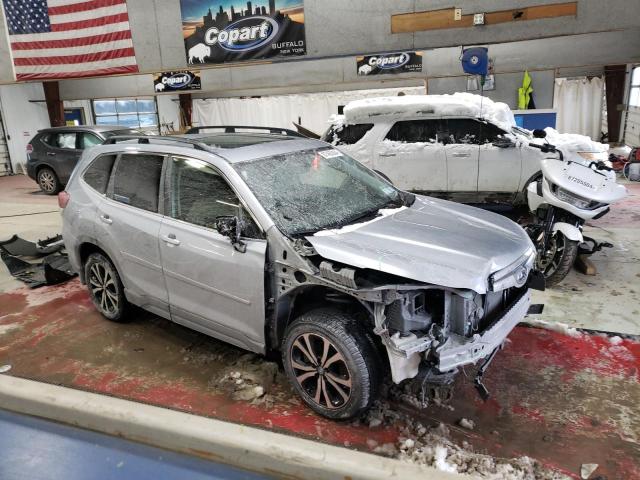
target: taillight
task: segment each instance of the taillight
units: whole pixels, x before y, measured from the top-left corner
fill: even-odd
[[[70,199],[70,195],[65,191],[62,191],[58,193],[58,204],[60,208],[64,209],[67,205]]]
[[[29,143],[26,147],[26,150],[27,154],[31,154],[33,151],[33,146],[30,144]]]

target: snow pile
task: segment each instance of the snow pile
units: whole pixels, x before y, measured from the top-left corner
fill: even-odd
[[[459,425],[462,427],[469,430],[473,430],[475,427],[475,423],[473,420],[465,419],[467,418],[462,418],[461,420],[460,418]]]
[[[622,343],[623,341],[623,339],[619,336],[616,335],[609,338],[610,342],[614,345],[618,345]]]
[[[362,423],[376,426],[385,425],[400,426],[401,435],[396,442],[379,445],[372,439],[366,443],[376,453],[412,463],[433,467],[446,472],[466,474],[471,476],[494,480],[553,480],[569,478],[561,474],[548,470],[538,462],[526,456],[511,459],[495,458],[489,455],[474,452],[470,444],[463,440],[461,447],[452,441],[449,428],[441,423],[435,427],[428,427],[418,422],[413,418],[393,409],[385,402],[377,402],[362,420]]]
[[[8,324],[0,325],[0,335],[1,335],[12,332],[12,331],[17,330],[22,328],[22,324],[18,323],[12,323]]]
[[[560,322],[550,322],[532,318],[528,317],[523,320],[523,322],[534,327],[540,328],[553,331],[567,335],[573,337],[579,337],[583,334],[575,328],[571,327],[564,323]]]
[[[314,236],[332,236],[352,232],[372,223],[376,222],[390,215],[400,212],[408,208],[405,205],[397,208],[384,209],[380,209],[377,216],[372,219],[367,221],[350,224],[340,228],[321,230],[315,233]]]
[[[545,140],[564,151],[571,152],[607,152],[610,146],[592,140],[590,137],[578,134],[561,133],[550,127],[546,127],[545,131],[547,134],[546,139],[535,139],[534,141],[541,144],[545,143]]]
[[[422,115],[455,116],[468,116],[482,118],[495,124],[508,131],[515,125],[514,117],[507,104],[500,102],[495,102],[489,98],[464,92],[444,95],[419,95],[395,97],[383,97],[359,100],[351,102],[344,107],[344,120],[345,124],[364,123],[372,116],[391,116],[395,118],[404,118]]]

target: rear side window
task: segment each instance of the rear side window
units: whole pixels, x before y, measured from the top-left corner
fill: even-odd
[[[153,212],[157,212],[158,208],[159,185],[164,157],[158,155],[136,154],[123,154],[117,162],[113,180],[113,190],[112,197],[115,201]]]
[[[493,124],[483,122],[473,119],[462,119],[452,119],[444,120],[446,127],[447,139],[448,143],[467,144],[475,144],[480,145],[486,143],[490,143],[496,140],[499,136],[506,133]]]
[[[335,145],[351,145],[357,143],[373,126],[373,124],[359,124],[335,126],[331,128],[327,134],[326,141]]]
[[[46,135],[48,136],[43,137],[43,141],[49,145],[56,148],[67,149],[77,149],[76,143],[77,141],[77,134],[74,132],[65,132],[61,133],[53,133]]]
[[[84,132],[79,134],[80,136],[80,149],[86,149],[98,145],[102,144],[103,140],[97,136],[91,133]]]
[[[422,120],[400,121],[395,123],[386,136],[386,140],[408,143],[436,143],[438,140],[438,134],[441,129],[441,121],[436,119],[431,120]]]
[[[104,194],[106,191],[108,182],[114,162],[117,156],[113,155],[104,155],[95,159],[86,170],[83,176],[84,181],[99,193]]]

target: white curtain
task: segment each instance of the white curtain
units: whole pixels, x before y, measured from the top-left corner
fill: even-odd
[[[331,115],[337,114],[339,105],[343,105],[353,100],[383,96],[396,96],[400,91],[408,95],[417,95],[426,93],[424,87],[407,87],[386,89],[333,92],[271,96],[256,98],[236,98],[194,99],[193,104],[193,125],[236,125],[269,126],[294,129],[293,122],[301,121],[302,126],[313,131],[318,134],[322,134],[328,127],[328,121]]]
[[[602,127],[602,115],[604,82],[601,78],[595,77],[590,80],[586,78],[576,79],[559,78],[555,80],[553,108],[557,110],[557,122],[556,129],[562,133],[572,133],[585,135],[591,137],[594,141],[599,141]]]

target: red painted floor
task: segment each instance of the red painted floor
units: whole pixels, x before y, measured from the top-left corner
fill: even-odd
[[[254,425],[368,451],[368,439],[381,444],[398,440],[400,426],[392,425],[377,427],[331,422],[316,416],[302,405],[275,366],[253,355],[140,311],[131,324],[114,324],[102,319],[93,309],[83,287],[75,280],[64,285],[31,291],[22,289],[0,295],[0,363],[13,365],[8,374],[107,394],[230,421]],[[575,337],[539,329],[519,327],[511,334],[506,348],[498,354],[484,379],[493,397],[484,404],[464,376],[458,378],[451,410],[434,406],[422,411],[406,406],[398,407],[421,422],[443,422],[450,426],[454,440],[470,442],[475,450],[501,457],[526,455],[541,461],[545,465],[577,478],[581,463],[599,463],[598,474],[610,479],[640,479],[640,342],[629,339],[613,342],[605,337],[586,335]],[[226,374],[241,370],[244,378],[266,387],[267,396],[258,401],[234,400],[234,381]],[[477,423],[473,432],[455,426],[463,416]]]

